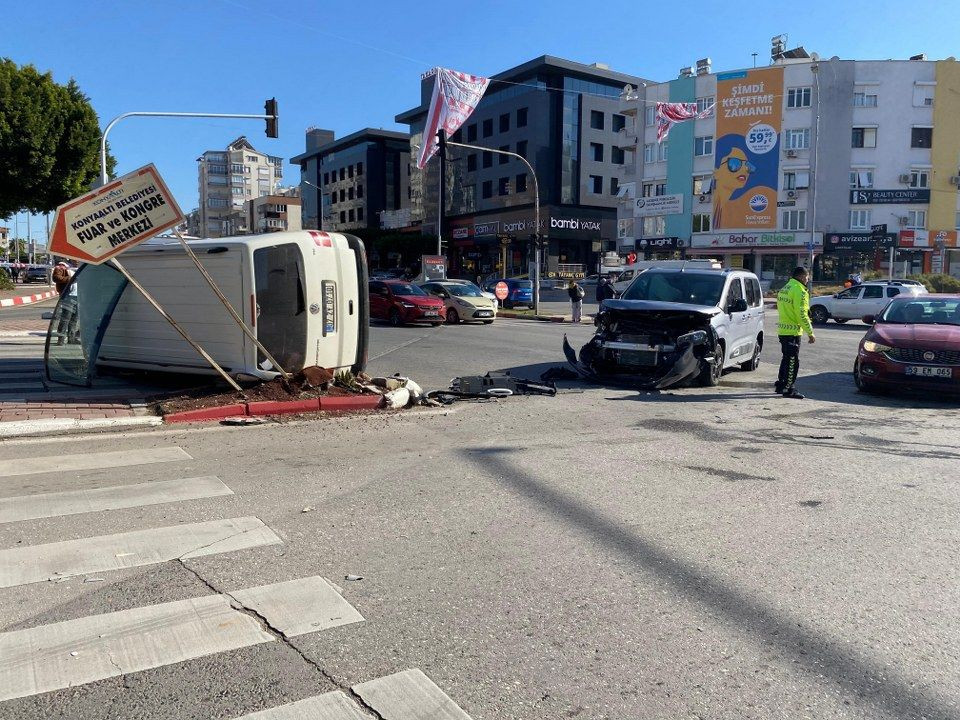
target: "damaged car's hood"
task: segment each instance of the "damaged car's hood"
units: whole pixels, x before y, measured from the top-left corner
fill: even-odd
[[[640,300],[607,299],[603,301],[602,308],[616,312],[627,312],[641,314],[661,314],[665,313],[681,315],[699,315],[708,318],[721,313],[720,308],[715,306],[695,305],[680,303]]]

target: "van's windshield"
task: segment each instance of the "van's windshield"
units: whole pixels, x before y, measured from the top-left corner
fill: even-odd
[[[668,302],[709,306],[718,306],[725,282],[725,276],[718,274],[683,272],[666,272],[651,270],[640,274],[622,295],[622,299]]]

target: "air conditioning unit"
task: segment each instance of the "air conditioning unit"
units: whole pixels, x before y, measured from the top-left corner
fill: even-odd
[[[796,198],[798,194],[796,190],[789,190],[788,189],[787,194],[788,199],[794,199]]]
[[[907,225],[908,223],[908,217],[899,217],[898,220],[900,226],[903,227]]]
[[[949,179],[950,184],[956,186],[960,186],[960,176],[951,176]]]
[[[909,174],[901,174],[898,179],[900,183],[907,184],[911,183],[911,175]]]
[[[786,152],[786,157],[789,158],[796,158],[797,156],[797,151],[793,149],[787,149]]]

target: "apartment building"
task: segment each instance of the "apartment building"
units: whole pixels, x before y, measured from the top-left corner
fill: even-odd
[[[960,65],[953,59],[929,62],[924,59],[871,61],[825,60],[798,49],[778,58],[768,67],[712,73],[707,60],[683,71],[677,80],[631,89],[621,97],[620,112],[630,118],[621,138],[625,148],[633,147],[633,178],[626,184],[618,218],[618,250],[654,257],[675,253],[722,258],[728,266],[750,268],[768,282],[784,279],[796,264],[808,264],[812,253],[816,278],[844,278],[852,270],[887,269],[893,247],[896,273],[951,270],[960,274],[957,231],[960,226],[960,126],[955,119],[960,108]],[[655,110],[656,102],[691,102],[702,110],[716,104],[711,116],[673,125],[666,142],[657,142]]]
[[[531,252],[530,238],[534,233],[534,183],[524,162],[492,151],[503,150],[521,155],[532,164],[539,186],[541,213],[540,235],[545,238],[544,271],[551,277],[568,277],[591,271],[603,251],[615,248],[617,199],[628,153],[617,141],[627,118],[619,112],[621,92],[626,84],[638,85],[642,78],[614,71],[601,64],[584,64],[544,55],[492,76],[489,86],[473,114],[451,140],[490,149],[490,151],[450,147],[448,151],[444,239],[452,273],[471,276],[499,272],[526,272]],[[422,171],[412,166],[410,182],[410,218],[424,233],[436,234],[439,222],[439,159],[433,158]],[[433,73],[422,75],[419,105],[396,116],[396,122],[410,125],[411,156],[417,157],[434,83]],[[507,268],[501,267],[501,247],[506,247]]]
[[[282,179],[282,158],[271,156],[257,151],[245,137],[241,136],[228,145],[224,150],[208,150],[198,158],[199,209],[199,235],[206,237],[221,237],[251,232],[245,205],[248,201],[275,193]]]
[[[303,226],[330,231],[347,231],[380,227],[380,214],[405,208],[409,200],[410,141],[407,133],[367,128],[335,140],[333,131],[313,128],[307,131],[305,152],[292,158],[290,162],[300,166],[303,202]]]
[[[247,215],[247,223],[251,233],[259,234],[272,232],[297,231],[302,229],[301,214],[301,200],[298,187],[280,189],[274,194],[266,195],[247,201],[245,208]]]

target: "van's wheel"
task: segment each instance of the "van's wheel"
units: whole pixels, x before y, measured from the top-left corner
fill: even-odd
[[[749,361],[740,364],[740,369],[744,371],[754,371],[758,369],[760,362],[760,356],[762,347],[759,339],[755,344],[755,346],[752,357]]]
[[[810,310],[810,316],[814,324],[822,325],[827,323],[829,318],[829,314],[825,307],[821,305],[815,305]]]
[[[704,387],[710,387],[717,386],[720,382],[723,370],[724,350],[722,345],[718,342],[713,349],[714,361],[710,363],[703,364],[698,379],[699,384]]]
[[[446,318],[447,323],[452,325],[459,324],[460,320],[458,312],[454,308],[447,309]]]
[[[402,320],[398,311],[395,308],[390,311],[389,320],[390,324],[395,327],[399,327],[403,324]]]

